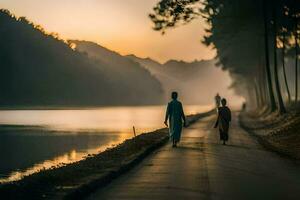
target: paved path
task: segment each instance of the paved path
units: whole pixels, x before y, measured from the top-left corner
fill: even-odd
[[[214,117],[207,117],[194,124],[194,125],[184,130],[182,140],[178,148],[171,148],[170,144],[160,149],[127,174],[112,182],[111,184],[91,195],[89,199],[109,200],[154,199],[183,199],[212,200],[216,199],[233,200],[275,200],[300,199],[300,167],[291,161],[280,157],[276,154],[264,150],[255,140],[239,127],[237,122],[236,117],[232,125],[229,145],[225,146],[220,144],[216,130],[211,128],[213,124]]]

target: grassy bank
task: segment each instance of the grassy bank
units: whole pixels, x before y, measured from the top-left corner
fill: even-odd
[[[153,132],[142,134],[132,139],[127,140],[115,147],[93,156],[87,158],[81,161],[58,168],[42,171],[26,177],[19,181],[3,185],[0,185],[0,197],[4,199],[81,199],[94,190],[105,185],[115,178],[127,171],[156,149],[165,144],[168,140],[168,129],[164,128]],[[189,124],[191,124],[200,118],[211,114],[211,112],[195,115],[193,115],[188,117]]]
[[[295,111],[291,111],[287,114],[279,115],[275,113],[262,118],[262,117],[258,118],[255,114],[240,113],[240,120],[241,126],[258,139],[261,144],[268,149],[278,153],[283,156],[298,160],[300,160],[300,114],[297,108],[293,110]]]

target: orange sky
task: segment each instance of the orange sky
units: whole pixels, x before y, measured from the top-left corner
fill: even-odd
[[[25,16],[36,24],[42,25],[46,31],[59,33],[60,37],[66,39],[73,39],[88,40],[96,42],[103,46],[116,51],[122,54],[134,54],[143,57],[150,57],[162,62],[164,62],[169,59],[176,59],[190,61],[197,59],[213,59],[215,52],[201,44],[200,40],[204,34],[205,23],[200,19],[188,25],[167,31],[166,35],[162,36],[159,32],[156,32],[151,29],[152,25],[148,15],[155,4],[158,0],[0,0],[0,7],[8,9],[17,16]]]

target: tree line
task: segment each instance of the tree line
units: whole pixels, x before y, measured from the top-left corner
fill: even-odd
[[[287,112],[287,109],[290,105],[297,104],[299,100],[299,38],[300,28],[299,24],[300,14],[300,0],[222,0],[162,0],[153,8],[153,12],[149,16],[154,24],[154,30],[165,32],[169,28],[175,27],[189,22],[200,17],[204,17],[209,26],[206,30],[206,35],[202,41],[205,45],[215,47],[217,54],[218,64],[225,70],[229,71],[232,78],[233,82],[231,87],[235,89],[236,93],[245,97],[246,101],[250,108],[257,109],[267,113],[277,111],[282,114]]]
[[[141,66],[120,55],[114,55],[122,61],[118,62],[110,56],[106,56],[108,62],[102,59],[95,59],[90,57],[85,53],[80,52],[75,48],[71,48],[71,44],[59,38],[58,34],[49,34],[40,26],[34,24],[24,17],[16,17],[7,10],[0,9],[0,107],[13,107],[17,106],[22,107],[32,106],[51,107],[101,106],[112,105],[136,105],[161,104],[163,100],[163,91],[160,82]]]

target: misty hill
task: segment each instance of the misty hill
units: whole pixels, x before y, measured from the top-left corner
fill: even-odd
[[[95,43],[87,41],[70,40],[69,42],[75,45],[77,51],[87,54],[89,58],[95,60],[96,62],[100,62],[104,63],[109,69],[112,72],[116,75],[118,75],[119,79],[127,83],[131,87],[135,88],[141,94],[143,91],[153,95],[150,99],[157,98],[162,101],[163,95],[163,91],[160,82],[146,69],[136,62],[115,52],[101,46]],[[161,94],[154,93],[159,89],[161,89]],[[138,98],[149,98],[149,97],[142,95]]]
[[[157,62],[149,58],[140,58],[133,55],[126,56],[139,63],[151,72],[162,83],[163,87],[166,92],[165,98],[169,100],[169,94],[173,91],[177,91],[181,94],[181,98],[184,103],[191,104],[211,104],[215,95],[219,92],[223,96],[230,99],[234,96],[228,87],[231,85],[231,80],[227,73],[223,71],[215,66],[216,60],[204,60],[200,61],[188,62],[174,60],[170,60],[163,64]]]
[[[114,63],[109,64],[109,60],[97,60],[91,59],[86,55],[74,50],[66,43],[54,36],[45,33],[42,28],[34,25],[24,18],[17,18],[13,16],[6,10],[0,10],[0,106],[71,106],[122,105],[151,104],[161,102],[162,91],[159,83],[150,73],[143,69],[134,69],[117,73]]]

